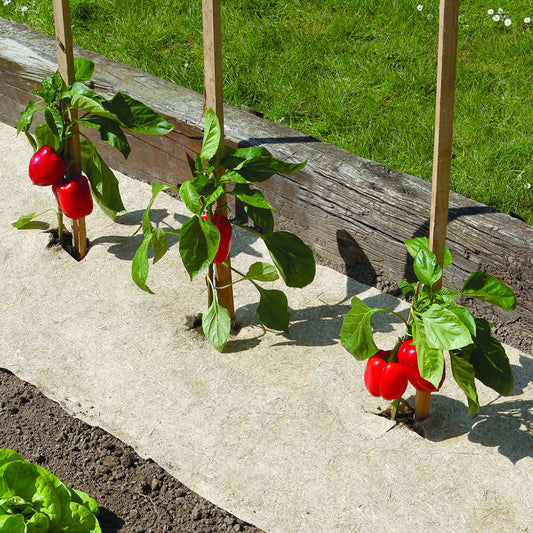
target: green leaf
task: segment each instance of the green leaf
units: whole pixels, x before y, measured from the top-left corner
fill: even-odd
[[[104,102],[93,92],[88,89],[81,93],[75,92],[71,97],[71,106],[83,112],[102,117],[118,122],[118,119],[115,114],[104,107]],[[85,117],[86,119],[90,117]]]
[[[36,102],[31,100],[30,100],[27,106],[24,111],[20,115],[17,127],[17,135],[23,130],[28,131],[31,126],[33,119],[35,113],[37,109]]]
[[[415,317],[412,324],[413,341],[416,347],[419,372],[423,378],[431,382],[437,388],[444,372],[444,357],[443,350],[430,345],[427,338],[425,328],[425,324]]]
[[[497,339],[492,336],[490,323],[483,319],[476,318],[476,335],[472,344],[459,350],[458,354],[466,358],[472,365],[474,369],[476,378],[478,379],[488,387],[505,396],[511,392],[514,384],[514,380],[509,360],[502,345]]]
[[[119,150],[125,159],[130,155],[131,149],[128,141],[125,135],[119,125],[111,119],[101,116],[93,115],[77,120],[77,123],[96,130],[99,132],[101,140],[107,144]]]
[[[457,315],[457,314],[440,304],[434,304],[427,310],[421,314],[423,320],[427,345],[433,348],[439,348],[445,350],[449,350],[459,348],[470,344],[472,340],[469,329]]]
[[[95,66],[93,62],[85,58],[78,57],[74,59],[75,81],[80,82],[87,81],[91,79],[94,73]]]
[[[87,140],[83,140],[81,144],[81,157],[82,169],[89,179],[94,197],[100,206],[109,217],[114,219],[116,212],[125,211],[119,189],[119,182],[112,171],[98,153],[94,144]]]
[[[460,321],[467,327],[471,335],[475,336],[476,332],[476,328],[475,319],[469,310],[462,306],[454,302],[445,303],[448,310],[455,314]]]
[[[249,185],[245,184],[237,184],[231,192],[244,204],[253,206],[258,208],[265,209],[273,209],[275,208],[271,205],[260,191],[256,189],[252,189]]]
[[[205,111],[204,134],[202,148],[200,154],[201,158],[209,161],[215,156],[220,146],[221,134],[221,129],[219,120],[213,109],[209,108]]]
[[[429,241],[428,237],[418,237],[405,241],[405,244],[410,255],[415,258],[419,250],[422,249],[429,251]],[[447,266],[452,264],[452,256],[450,250],[446,247],[445,249],[443,266]]]
[[[71,502],[64,510],[61,521],[55,530],[58,533],[101,533],[101,529],[95,516],[92,512],[83,505],[76,502]]]
[[[59,97],[63,91],[63,81],[59,71],[56,71],[54,75],[45,77],[42,81],[40,88],[31,92],[36,95],[41,97],[48,106],[52,106]]]
[[[220,233],[215,225],[203,220],[195,214],[191,219],[185,222],[180,230],[179,249],[182,260],[191,280],[208,266],[213,260],[217,252],[220,239]]]
[[[432,287],[442,276],[442,268],[438,265],[436,257],[433,253],[423,248],[421,248],[415,257],[413,267],[416,275],[420,282],[429,287]]]
[[[80,490],[72,488],[68,488],[71,496],[71,500],[84,506],[96,515],[99,514],[99,509],[96,500],[91,497],[86,493]]]
[[[372,308],[355,296],[351,299],[351,308],[346,315],[342,323],[340,335],[341,345],[358,360],[365,360],[375,354],[378,350],[373,338],[371,323],[371,315],[379,310]]]
[[[290,314],[288,311],[288,301],[286,296],[282,291],[276,290],[267,290],[255,284],[260,294],[260,300],[257,309],[257,316],[260,322],[267,327],[275,330],[287,332],[289,327]]]
[[[149,270],[148,249],[151,239],[151,235],[149,235],[144,237],[143,241],[135,253],[132,263],[131,277],[137,286],[148,293],[153,294],[152,290],[146,285]]]
[[[0,533],[28,533],[24,522],[24,517],[19,514],[17,515],[4,515],[0,516]]]
[[[218,351],[222,351],[226,343],[230,333],[231,327],[231,318],[228,310],[219,304],[214,297],[209,309],[202,315],[202,327],[205,335],[208,340]]]
[[[44,118],[50,129],[53,134],[58,137],[61,137],[63,132],[63,125],[61,117],[57,111],[47,108],[44,112]]]
[[[46,514],[50,519],[53,525],[60,520],[62,507],[65,502],[64,493],[57,490],[51,477],[47,476],[43,476],[38,466],[26,461],[12,461],[0,467],[0,494],[6,497],[18,496],[28,502],[32,502],[32,507],[37,510]]]
[[[48,145],[52,147],[56,151],[58,151],[60,146],[60,140],[52,131],[47,123],[39,124],[35,129],[35,136],[38,148]]]
[[[11,225],[18,229],[21,229],[27,226],[32,220],[38,216],[36,212],[33,212],[28,214],[20,216],[17,220],[18,221],[13,222]]]
[[[217,200],[223,196],[224,192],[224,188],[220,185],[216,187],[215,186],[212,192],[205,197],[205,206],[209,206],[216,202]],[[206,189],[209,189],[205,187],[204,188],[202,192],[205,194]]]
[[[0,449],[0,467],[9,462],[20,460],[22,460],[22,458],[18,453],[11,449]],[[0,496],[2,496],[1,493]]]
[[[182,184],[179,188],[179,195],[182,200],[189,211],[196,215],[200,215],[202,210],[199,196],[193,184],[188,180]]]
[[[468,403],[468,411],[467,416],[478,412],[480,407],[475,382],[475,374],[473,366],[463,357],[462,357],[453,350],[450,354],[452,373],[456,382],[466,395]]]
[[[416,291],[417,284],[415,283],[410,283],[406,280],[404,280],[397,286],[402,290],[402,294],[405,295],[409,293],[413,293],[413,295]]]
[[[242,279],[252,280],[264,282],[269,282],[277,280],[279,277],[278,273],[275,267],[269,263],[263,262],[256,262],[250,266],[246,275]]]
[[[279,271],[287,286],[292,287],[304,287],[313,281],[315,275],[316,267],[312,250],[298,237],[290,232],[282,231],[272,233],[260,234],[266,245],[273,261]]]
[[[275,174],[292,174],[300,170],[305,166],[306,162],[298,163],[287,163],[277,159],[264,147],[260,146],[252,146],[254,147],[240,148],[231,151],[226,148],[227,154],[222,160],[221,164],[224,168],[235,171],[249,182],[262,182],[269,178]]]
[[[249,205],[244,204],[244,209],[247,215],[254,223],[263,233],[272,233],[274,229],[274,220],[273,215],[271,209],[263,209]]]
[[[226,170],[224,174],[220,177],[220,181],[223,183],[238,183],[249,184],[248,180],[236,172],[232,170]]]
[[[485,301],[491,304],[502,308],[507,311],[513,311],[516,307],[516,298],[512,290],[502,281],[488,274],[481,272],[473,272],[466,281],[460,293],[461,294],[470,297]]]
[[[43,513],[37,512],[27,520],[26,525],[26,529],[27,533],[47,533],[50,528],[50,521],[48,517]]]
[[[109,100],[102,102],[105,109],[117,116],[122,125],[130,131],[143,134],[160,135],[166,135],[175,128],[154,111],[143,103],[135,99],[124,93],[118,92]]]
[[[160,259],[164,256],[168,249],[168,243],[167,236],[165,232],[162,228],[155,228],[152,233],[152,237],[150,245],[155,251],[153,262],[155,264]]]

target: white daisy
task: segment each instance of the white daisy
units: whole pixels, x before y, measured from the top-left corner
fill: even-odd
[[[422,4],[418,4],[417,6],[417,10],[420,11],[424,10],[423,9],[423,5]]]
[[[493,15],[494,13],[494,9],[490,8],[492,9],[490,9],[487,11],[488,15]]]
[[[531,17],[525,17],[524,22],[524,23],[529,24],[531,21]]]
[[[503,8],[498,8],[498,13],[501,14],[504,12]]]
[[[500,15],[495,15],[491,18],[496,22],[498,22],[500,19]]]
[[[504,22],[505,26],[507,26],[507,27],[511,25],[512,23],[511,19],[510,18],[506,18]]]
[[[3,6],[6,6],[10,4],[11,2],[11,0],[3,0]]]

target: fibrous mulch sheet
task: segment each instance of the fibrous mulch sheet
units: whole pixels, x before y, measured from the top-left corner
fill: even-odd
[[[200,278],[190,282],[179,257],[176,240],[171,241],[168,254],[150,269],[148,283],[156,294],[143,293],[130,279],[131,260],[143,237],[138,227],[151,190],[146,184],[120,176],[121,189],[128,212],[113,222],[97,209],[86,219],[91,248],[86,259],[78,263],[61,249],[47,249],[47,228],[55,225],[54,213],[43,214],[41,228],[19,232],[9,224],[24,213],[43,211],[54,204],[51,189],[32,186],[26,174],[31,151],[24,137],[16,138],[14,129],[0,125],[0,268],[2,272],[1,367],[7,368],[60,403],[66,411],[117,436],[144,457],[149,457],[197,493],[267,532],[421,531],[526,531],[533,521],[531,494],[533,467],[533,366],[531,355],[508,348],[515,376],[515,389],[505,399],[480,385],[481,412],[467,419],[465,398],[449,375],[440,392],[432,395],[431,416],[414,429],[376,415],[387,403],[368,394],[363,383],[364,363],[358,362],[340,346],[339,331],[351,297],[356,294],[369,304],[404,309],[403,303],[321,266],[312,285],[302,290],[287,290],[293,320],[288,335],[265,330],[255,321],[256,292],[242,282],[235,287],[235,304],[241,329],[221,354],[211,347],[198,329],[190,329],[191,319],[206,308],[205,282]],[[233,264],[241,271],[266,255],[263,245],[240,230],[234,235]],[[163,194],[153,207],[159,226],[179,228],[187,216],[182,203]],[[400,325],[378,317],[379,345],[393,347]],[[414,390],[408,389],[406,399],[412,403]]]

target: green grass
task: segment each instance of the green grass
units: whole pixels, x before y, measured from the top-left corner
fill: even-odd
[[[432,164],[438,30],[438,0],[420,1],[424,8],[418,12],[416,0],[222,0],[224,93],[226,102],[235,106],[247,105],[264,113],[266,118],[284,124],[392,168],[431,180]],[[514,211],[533,225],[533,172],[533,25],[522,22],[526,16],[533,17],[531,0],[507,0],[497,4],[490,0],[462,0],[460,12],[454,140],[451,185],[454,191],[505,212]],[[202,18],[200,0],[71,0],[74,43],[197,91],[203,91]],[[6,7],[0,3],[0,16],[23,22],[50,35],[54,32],[50,0],[13,0]],[[502,6],[513,23],[509,26],[494,22],[486,10]]]

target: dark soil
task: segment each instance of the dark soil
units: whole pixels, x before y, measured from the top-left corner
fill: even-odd
[[[95,498],[100,508],[99,522],[103,533],[121,532],[126,533],[201,532],[205,533],[230,532],[261,533],[259,529],[242,521],[200,497],[170,475],[150,459],[144,460],[130,447],[99,428],[90,426],[69,415],[56,403],[47,398],[35,387],[22,381],[10,372],[0,368],[0,448],[12,448],[24,458],[42,466],[54,474],[69,487],[80,489]]]

